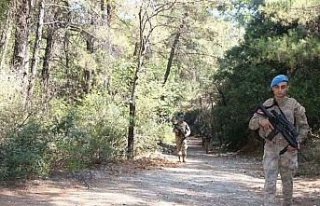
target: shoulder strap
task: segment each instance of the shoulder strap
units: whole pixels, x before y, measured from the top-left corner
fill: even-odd
[[[273,103],[269,106],[263,106],[267,109],[268,109],[276,105],[278,105],[275,99],[273,99]]]
[[[273,105],[277,106],[281,114],[285,117],[286,117],[283,112],[282,110],[275,99],[274,98],[274,102]]]

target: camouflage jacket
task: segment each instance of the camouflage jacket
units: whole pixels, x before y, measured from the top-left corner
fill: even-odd
[[[177,135],[175,136],[184,137],[188,137],[190,135],[191,131],[189,126],[184,120],[183,122],[174,124],[173,132]]]
[[[285,97],[283,99],[277,100],[277,102],[280,108],[288,120],[289,121],[294,124],[299,134],[297,141],[299,142],[303,142],[306,138],[309,131],[309,126],[307,120],[307,118],[305,112],[305,108],[293,98]],[[255,130],[259,129],[259,135],[263,138],[264,138],[272,131],[269,129],[265,130],[261,127],[260,126],[260,122],[267,117],[265,117],[256,113],[255,113],[250,120],[249,125],[250,130]],[[270,108],[267,110],[275,110],[278,112],[280,112],[278,107],[274,104],[274,98],[270,98],[263,103],[264,106],[268,107],[272,105],[273,105],[275,105]],[[280,133],[275,136],[274,141],[277,139],[284,139],[281,134],[282,133]]]

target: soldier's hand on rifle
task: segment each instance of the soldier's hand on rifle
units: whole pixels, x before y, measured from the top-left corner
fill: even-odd
[[[294,152],[298,149],[300,149],[300,145],[298,142],[298,148],[295,148],[289,145],[288,146],[287,150],[289,151],[287,152]]]
[[[263,119],[263,120],[259,122],[260,126],[264,128],[265,129],[269,129],[273,130],[274,128],[271,123],[270,123],[268,119]]]

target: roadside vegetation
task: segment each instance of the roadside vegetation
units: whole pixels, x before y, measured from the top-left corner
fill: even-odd
[[[138,155],[155,150],[160,142],[173,143],[171,120],[176,112],[184,112],[195,136],[208,136],[223,151],[245,151],[260,150],[261,140],[248,130],[247,124],[257,105],[270,95],[268,88],[270,78],[279,73],[289,74],[291,81],[290,94],[305,106],[313,135],[307,142],[303,151],[310,161],[301,163],[300,175],[319,175],[320,159],[318,132],[320,128],[320,113],[318,106],[320,101],[319,80],[320,5],[316,0],[269,2],[235,0],[215,1],[128,1],[108,0],[94,1],[74,0],[61,1],[33,0],[32,4],[28,1],[7,0],[0,3],[0,158],[0,176],[2,180],[46,177],[57,169],[76,170],[115,160],[132,159]]]

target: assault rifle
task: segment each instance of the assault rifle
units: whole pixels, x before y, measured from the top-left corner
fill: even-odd
[[[262,115],[268,118],[274,129],[266,138],[266,139],[271,140],[280,132],[284,138],[285,138],[288,143],[288,145],[278,153],[280,155],[284,154],[287,151],[289,146],[290,146],[298,150],[300,149],[299,146],[299,142],[298,144],[297,138],[299,134],[293,124],[289,121],[287,119],[281,110],[280,109],[281,113],[278,113],[274,110],[268,111],[263,105],[259,105],[257,110],[261,110],[263,114],[262,114],[258,112],[258,114]]]
[[[184,131],[182,131],[181,127],[179,127],[178,123],[174,123],[173,126],[174,126],[174,130],[177,130],[178,132],[177,136],[178,134],[178,136],[182,136],[181,145],[182,143],[186,138]]]

